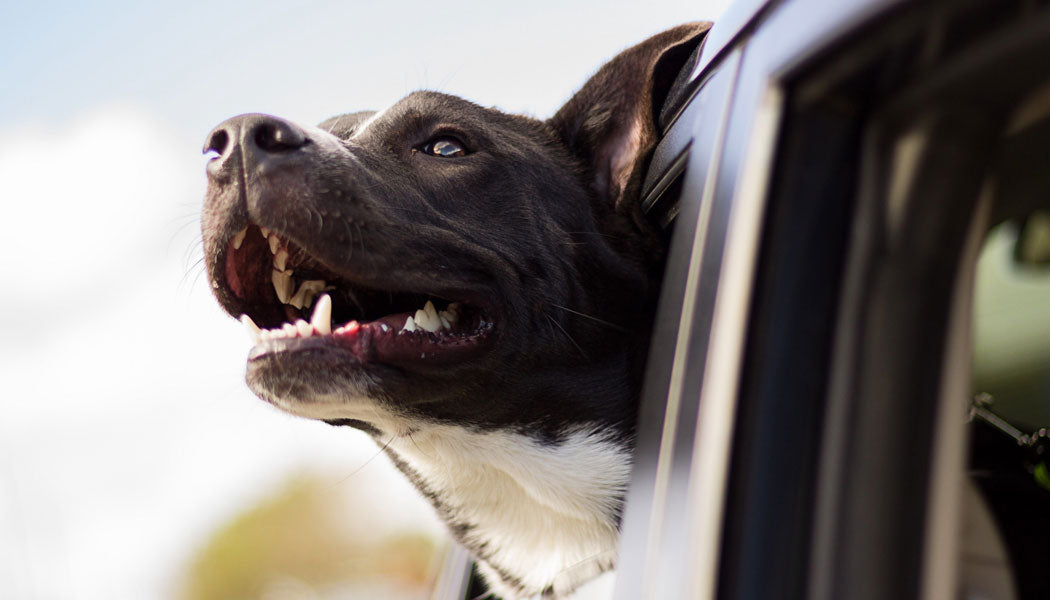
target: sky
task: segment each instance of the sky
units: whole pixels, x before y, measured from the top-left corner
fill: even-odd
[[[248,337],[212,300],[200,263],[199,211],[205,188],[203,142],[210,128],[236,114],[262,111],[307,124],[347,111],[383,108],[414,89],[436,89],[513,112],[546,118],[615,52],[680,22],[715,19],[728,1],[540,1],[525,3],[477,2],[184,2],[177,5],[135,2],[7,2],[0,5],[0,201],[4,216],[7,259],[0,262],[0,314],[5,315],[0,352],[0,599],[169,599],[185,562],[213,528],[278,487],[292,471],[307,468],[330,473],[333,485],[366,483],[391,523],[439,530],[428,509],[363,434],[283,415],[253,397],[242,384]]]

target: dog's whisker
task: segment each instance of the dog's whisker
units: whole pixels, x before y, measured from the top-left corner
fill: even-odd
[[[203,255],[203,236],[198,232],[186,245],[186,247],[183,253],[185,258],[197,252],[201,252]],[[176,237],[173,235],[172,240]]]
[[[205,274],[204,256],[200,256],[192,265],[188,266],[179,281],[176,289],[182,291],[183,287],[186,286],[190,275],[193,275],[193,281],[189,282],[189,289],[192,290],[201,282],[201,276]]]
[[[192,264],[188,266],[186,270],[183,274],[178,283],[177,289],[180,294],[186,285],[191,274],[194,275],[193,281],[189,283],[189,289],[192,290],[197,284],[201,276],[205,273],[204,264],[205,260],[203,256]]]
[[[418,444],[414,438],[412,430],[404,435],[411,441],[413,445],[419,452],[425,456],[429,457],[431,456],[420,448]]]
[[[431,216],[436,212],[433,210],[424,210],[411,208],[407,207],[397,206],[388,207],[401,212],[408,212],[430,216]]]
[[[625,333],[631,331],[627,328],[593,316],[569,308],[555,303],[548,303],[553,307],[572,313],[590,320],[601,324],[610,328]]]
[[[314,208],[307,207],[307,211],[311,224],[315,215],[316,215],[318,224],[317,228],[317,232],[319,236],[323,231],[324,225],[324,217],[322,213],[318,210]]]
[[[204,272],[204,268],[205,258],[202,256],[195,261],[187,266],[187,268],[183,276],[183,281],[191,274],[195,272],[199,275]]]
[[[619,240],[623,239],[624,237],[596,231],[567,231],[563,233],[571,235],[593,235]]]
[[[178,236],[179,234],[190,226],[199,225],[200,216],[198,214],[181,218],[186,220],[177,226],[171,234],[172,240]]]
[[[548,321],[560,330],[565,336],[577,349],[584,358],[589,361],[591,359],[584,350],[568,332],[552,317],[548,314],[544,313],[544,315]]]
[[[387,448],[397,436],[391,436],[391,438],[384,444],[380,447],[378,451],[362,464],[347,475],[335,483],[331,487],[335,487],[345,482],[368,466],[372,461],[385,452]]]

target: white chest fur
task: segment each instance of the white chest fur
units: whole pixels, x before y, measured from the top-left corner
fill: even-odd
[[[629,479],[630,452],[592,428],[569,431],[559,444],[545,444],[516,433],[504,431],[469,431],[457,426],[429,425],[408,436],[396,437],[388,447],[417,474],[457,522],[469,525],[467,541],[482,544],[490,567],[517,578],[528,592],[535,593],[552,584],[555,591],[565,591],[613,565],[617,540],[616,516]],[[511,597],[510,590],[499,590]]]

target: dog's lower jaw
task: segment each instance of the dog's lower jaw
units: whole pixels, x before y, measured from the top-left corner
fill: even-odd
[[[578,427],[566,432],[558,442],[541,441],[512,431],[473,431],[458,426],[429,424],[405,436],[393,437],[385,449],[436,508],[462,543],[474,553],[493,590],[506,600],[526,598],[543,593],[557,599],[614,565],[618,533],[618,519],[629,476],[631,455],[628,444],[595,427]]]

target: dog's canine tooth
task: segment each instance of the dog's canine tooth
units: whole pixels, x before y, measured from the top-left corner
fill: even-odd
[[[266,229],[268,228],[262,227],[260,225],[260,231],[263,238],[268,238],[270,234],[270,230]]]
[[[332,300],[328,294],[322,294],[317,300],[311,318],[310,323],[317,332],[322,335],[327,335],[331,333],[331,324]]]
[[[268,237],[268,242],[271,254],[276,254],[280,245],[280,239],[276,235],[272,235]]]
[[[284,271],[287,265],[287,261],[289,254],[285,248],[281,248],[273,258],[274,265],[278,271]]]
[[[261,337],[261,330],[247,314],[241,314],[240,320],[245,326],[249,334],[250,339],[253,344],[259,344]]]
[[[233,248],[236,250],[240,248],[247,235],[247,227],[246,227],[240,231],[233,237],[232,242]]]
[[[279,300],[281,303],[288,303],[294,289],[294,282],[291,277],[292,271],[284,271],[272,270],[272,282]]]
[[[416,331],[417,329],[416,323],[412,316],[407,318],[407,319],[401,331]]]
[[[302,319],[298,319],[294,324],[300,336],[304,338],[311,337],[313,334],[313,326],[309,323]]]

